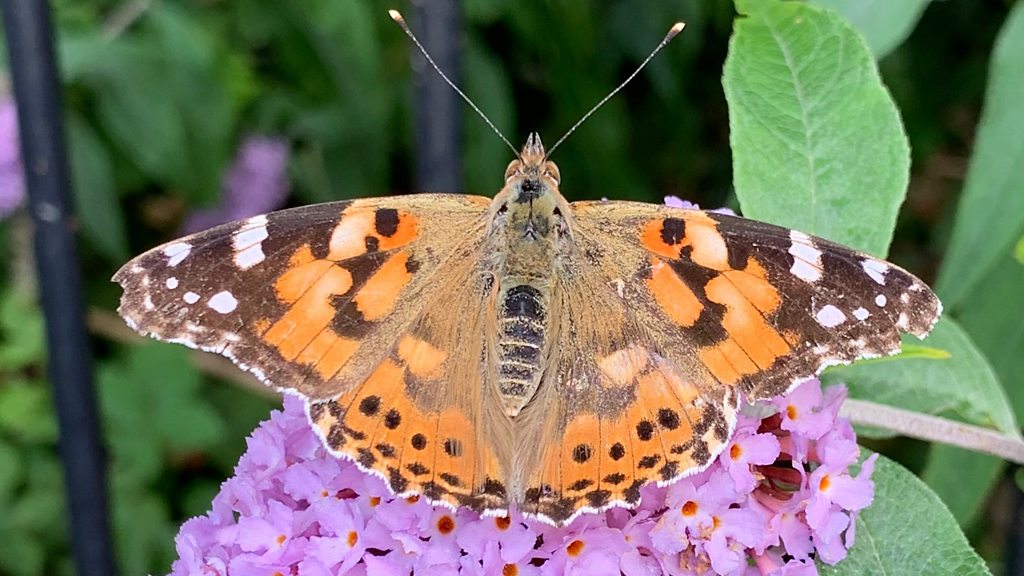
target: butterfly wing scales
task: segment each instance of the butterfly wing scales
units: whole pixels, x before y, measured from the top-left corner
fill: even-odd
[[[477,273],[479,258],[454,258],[454,269],[444,275],[448,280],[431,297],[407,330],[397,338],[385,360],[367,380],[343,395],[310,405],[310,418],[329,448],[336,453],[353,458],[361,467],[384,478],[396,494],[422,494],[432,501],[454,506],[469,506],[479,511],[507,509],[507,484],[501,463],[509,461],[510,429],[499,426],[504,419],[487,412],[488,406],[498,406],[484,398],[494,385],[485,355],[488,289],[484,275]]]
[[[725,445],[733,427],[740,390],[753,400],[780,394],[829,365],[899,351],[901,331],[925,336],[942,310],[933,293],[915,277],[893,265],[827,241],[763,223],[730,216],[629,202],[574,202],[574,239],[580,250],[565,274],[573,289],[561,291],[568,326],[560,331],[559,385],[542,386],[543,402],[557,403],[546,431],[550,435],[528,478],[523,506],[527,511],[557,521],[569,520],[581,511],[637,503],[640,486],[649,481],[668,482],[706,467]],[[573,292],[588,294],[586,302],[574,301]]]
[[[470,505],[478,509],[505,508],[504,480],[495,447],[503,431],[485,428],[480,398],[487,372],[481,367],[486,295],[477,268],[489,198],[436,194],[330,203],[288,210],[221,226],[153,249],[125,265],[113,278],[125,288],[119,311],[134,328],[154,337],[224,354],[271,386],[295,390],[307,397],[310,420],[330,450],[383,477],[396,493],[421,493],[437,503]]]
[[[685,472],[705,467],[727,439],[735,422],[736,394],[716,381],[710,373],[697,369],[687,372],[669,360],[661,338],[633,311],[628,289],[600,271],[600,245],[578,234],[579,257],[564,260],[564,272],[554,290],[559,315],[553,323],[561,350],[532,404],[545,409],[544,439],[537,448],[538,457],[527,466],[521,510],[556,523],[567,522],[580,513],[615,506],[632,506],[639,502],[641,485],[673,480]]]
[[[329,397],[365,379],[382,359],[383,352],[422,305],[421,297],[432,289],[435,272],[463,245],[482,234],[488,198],[441,194],[338,202],[286,210],[220,226],[150,250],[127,263],[113,278],[125,289],[118,312],[136,329],[153,337],[223,354],[271,385],[295,390],[313,399]]]
[[[901,332],[925,337],[941,313],[941,303],[923,282],[897,266],[828,241],[772,225],[735,216],[628,202],[584,202],[573,204],[582,236],[601,234],[619,256],[610,266],[632,276],[636,301],[643,304],[645,322],[660,329],[678,350],[687,350],[722,383],[739,387],[754,399],[778,395],[830,365],[848,363],[860,358],[898,353]],[[673,294],[686,312],[673,315],[664,310]],[[686,358],[672,358],[685,364]]]

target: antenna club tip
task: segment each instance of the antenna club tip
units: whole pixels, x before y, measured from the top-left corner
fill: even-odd
[[[684,28],[686,24],[683,22],[676,22],[670,29],[667,35],[671,38],[675,36],[681,32]]]
[[[388,12],[389,16],[396,22],[400,24],[404,24],[404,18],[401,13],[391,8]]]

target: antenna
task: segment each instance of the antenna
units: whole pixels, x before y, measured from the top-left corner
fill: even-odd
[[[458,88],[438,66],[433,59],[408,26],[403,16],[396,10],[388,10],[389,15],[402,29],[410,38],[424,56],[431,66],[443,79],[485,122],[500,138],[512,151],[517,158],[519,157],[519,152],[490,120],[463,91]]]
[[[581,125],[604,104],[614,96],[638,74],[659,51],[663,48],[677,35],[683,30],[685,23],[678,22],[673,25],[665,36],[661,41],[654,49],[628,77],[619,85],[596,104],[559,139],[556,142],[547,152],[546,157],[550,157],[556,148],[564,141]]]

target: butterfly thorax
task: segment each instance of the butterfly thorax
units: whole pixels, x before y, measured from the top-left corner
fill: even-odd
[[[546,161],[540,139],[532,134],[519,159],[511,163],[507,169],[505,186],[494,200],[491,234],[493,245],[498,253],[494,273],[497,284],[497,363],[499,392],[506,414],[515,417],[533,397],[541,379],[550,332],[548,328],[550,296],[559,253],[568,237],[568,225],[563,214],[569,213],[566,202],[558,190],[558,170],[554,164]]]

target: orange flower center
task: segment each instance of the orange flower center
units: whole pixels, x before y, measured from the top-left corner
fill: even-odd
[[[347,542],[350,548],[354,547],[358,541],[358,535],[356,531],[349,531],[347,538]]]
[[[688,501],[682,506],[681,511],[682,515],[690,517],[694,516],[698,511],[699,508],[697,503],[692,501]]]
[[[787,405],[786,412],[789,419],[792,420],[796,419],[798,415],[798,411],[794,405]]]
[[[374,496],[369,498],[369,503],[371,507],[375,507],[379,505],[381,501],[381,498],[377,496]]]
[[[455,523],[453,519],[447,515],[443,515],[437,522],[437,528],[440,533],[446,535],[452,532],[455,528]]]
[[[506,530],[510,527],[511,521],[510,517],[506,516],[504,517],[495,517],[494,521],[497,528],[502,531]]]
[[[737,460],[742,457],[743,453],[742,447],[738,444],[734,444],[730,449],[730,458],[733,460]]]
[[[282,534],[281,534],[276,537],[276,541],[278,545],[283,545],[286,540],[286,535]]]
[[[414,495],[407,498],[406,499],[407,503],[412,504],[414,504],[418,502],[420,497],[418,496],[420,495]]]
[[[585,546],[584,542],[580,540],[575,540],[567,546],[567,554],[572,557],[576,557],[581,554]]]
[[[821,479],[819,483],[819,490],[823,492],[828,490],[831,484],[830,476],[826,474]]]
[[[514,564],[505,564],[502,570],[502,576],[517,576],[519,571],[518,570],[518,566]]]

